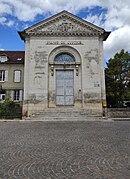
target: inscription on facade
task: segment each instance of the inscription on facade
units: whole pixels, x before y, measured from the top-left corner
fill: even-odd
[[[47,40],[46,45],[82,45],[84,44],[80,41],[48,41]]]
[[[46,51],[40,52],[36,51],[35,54],[34,59],[35,57],[35,68],[45,68],[45,63],[47,63],[47,55]]]
[[[43,84],[43,76],[45,75],[45,71],[47,60],[47,52],[45,51],[36,51],[35,54],[34,59],[35,57],[35,69],[34,82],[37,86],[39,89]]]

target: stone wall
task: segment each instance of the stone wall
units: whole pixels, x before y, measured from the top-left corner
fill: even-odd
[[[109,108],[107,109],[108,115],[108,117],[117,118],[115,117],[119,118],[117,117],[121,118],[120,117],[130,118],[130,108]]]

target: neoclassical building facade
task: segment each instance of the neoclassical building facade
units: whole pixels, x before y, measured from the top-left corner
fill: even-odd
[[[28,116],[49,108],[74,108],[78,110],[82,108],[99,115],[102,115],[103,105],[102,105],[106,100],[105,86],[104,67],[103,42],[106,40],[110,33],[101,28],[90,23],[66,11],[63,11],[33,26],[28,28],[23,31],[19,32],[20,37],[25,41],[25,54],[24,77],[24,92],[23,111],[23,115]]]

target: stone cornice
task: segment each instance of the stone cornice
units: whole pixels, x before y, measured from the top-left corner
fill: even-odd
[[[66,36],[70,37],[69,36],[75,37],[73,36],[83,36],[87,37],[98,36],[103,35],[101,33],[91,32],[93,33],[87,32],[78,31],[70,32],[57,32],[59,31],[55,32],[51,32],[46,31],[42,32],[30,32],[26,34],[29,36],[53,36],[51,37],[55,36],[53,37],[58,36],[63,36],[68,37]]]

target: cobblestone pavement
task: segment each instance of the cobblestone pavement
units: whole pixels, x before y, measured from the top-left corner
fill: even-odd
[[[54,122],[22,121],[20,122],[0,122],[0,179],[130,179],[130,121],[110,122],[102,122],[104,121],[96,122]]]

